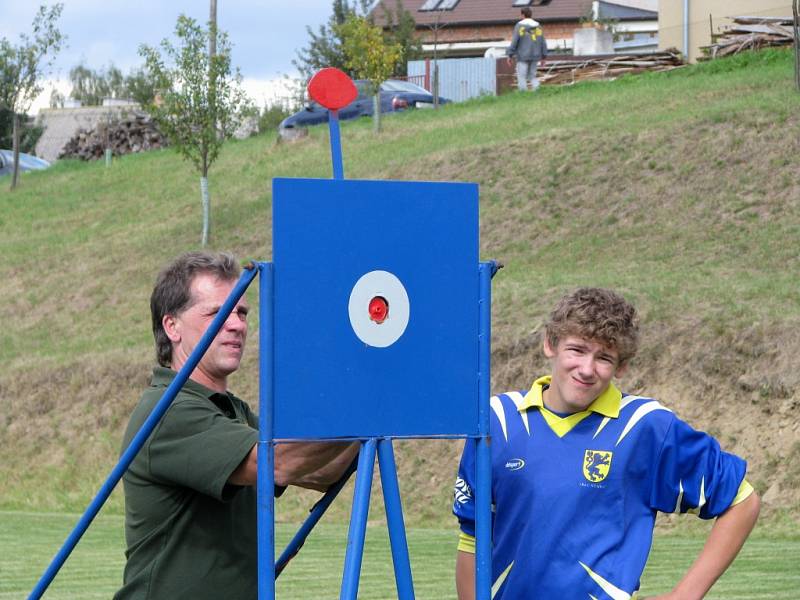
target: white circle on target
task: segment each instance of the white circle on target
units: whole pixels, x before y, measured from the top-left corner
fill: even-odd
[[[369,346],[383,348],[390,346],[402,336],[409,322],[410,306],[408,295],[401,281],[392,273],[380,270],[367,273],[360,277],[351,291],[348,307],[349,318],[352,328],[359,339]],[[382,299],[386,307],[385,318],[381,315],[377,320],[370,312],[371,303],[376,299]]]

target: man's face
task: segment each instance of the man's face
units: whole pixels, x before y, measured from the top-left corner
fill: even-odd
[[[558,342],[557,348],[552,348],[546,339],[544,343],[544,353],[551,361],[552,379],[550,387],[545,393],[545,402],[548,408],[560,413],[573,413],[583,411],[606,390],[613,377],[622,375],[626,367],[620,364],[618,351],[593,340],[589,340],[576,336],[568,336]]]
[[[177,315],[166,315],[163,321],[165,330],[170,338],[173,346],[172,368],[177,371],[182,367],[236,284],[235,280],[220,280],[215,275],[201,273],[195,277],[191,285],[191,296],[190,307]],[[227,388],[227,377],[238,369],[244,351],[247,332],[247,315],[249,308],[246,298],[242,297],[224,324],[192,375],[192,379],[214,390],[223,391]]]

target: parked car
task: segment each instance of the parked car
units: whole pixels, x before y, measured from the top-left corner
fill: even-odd
[[[19,153],[19,168],[20,172],[45,169],[50,166],[49,162],[45,160],[29,154],[23,153]],[[13,150],[0,149],[0,176],[13,174]]]
[[[387,113],[400,111],[411,108],[420,108],[433,107],[433,95],[420,86],[406,81],[396,80],[387,80],[380,85],[380,107],[381,113]],[[293,129],[327,122],[329,113],[327,109],[312,100],[301,110],[283,120],[278,128],[282,132]],[[355,80],[358,91],[358,96],[352,103],[339,111],[339,120],[373,115],[373,98],[369,93],[369,82],[365,80]],[[439,97],[439,102],[443,104],[450,103],[448,99]]]

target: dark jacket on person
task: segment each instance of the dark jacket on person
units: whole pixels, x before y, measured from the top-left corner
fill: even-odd
[[[515,25],[512,41],[505,53],[510,57],[516,57],[517,61],[532,62],[537,62],[547,56],[547,47],[541,26],[537,21],[531,18],[524,18]]]

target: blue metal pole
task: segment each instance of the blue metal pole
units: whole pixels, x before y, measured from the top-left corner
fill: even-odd
[[[382,439],[378,442],[377,449],[379,465],[392,554],[397,591],[399,600],[414,600],[415,596],[402,509],[401,499],[397,476],[396,467],[391,439]]]
[[[308,517],[275,563],[275,578],[277,578],[291,559],[299,552],[311,531],[324,514],[327,509],[347,482],[352,474],[356,469],[359,460],[356,457],[340,479],[328,489],[321,499],[313,506]]]
[[[491,334],[490,326],[491,320],[491,278],[497,264],[483,262],[479,268],[480,295],[479,306],[479,437],[475,442],[477,458],[476,522],[476,600],[490,600],[491,588],[491,457],[489,443],[490,356]]]
[[[275,596],[274,547],[274,375],[274,297],[273,293],[274,273],[273,263],[259,263],[258,267],[261,274],[259,291],[260,307],[259,336],[259,436],[257,451],[257,553],[258,575],[258,600],[272,600]]]
[[[356,479],[344,567],[340,600],[357,600],[357,596],[369,506],[377,439],[371,438],[361,443],[358,464],[358,473]]]
[[[257,273],[257,269],[251,266],[246,268],[229,296],[184,365],[177,374],[137,433],[84,513],[30,594],[28,600],[39,600],[64,563],[140,450],[178,393],[192,373],[243,294]]]
[[[339,180],[344,179],[342,151],[341,146],[341,141],[338,110],[331,110],[329,116],[329,129],[333,171],[333,178]]]

